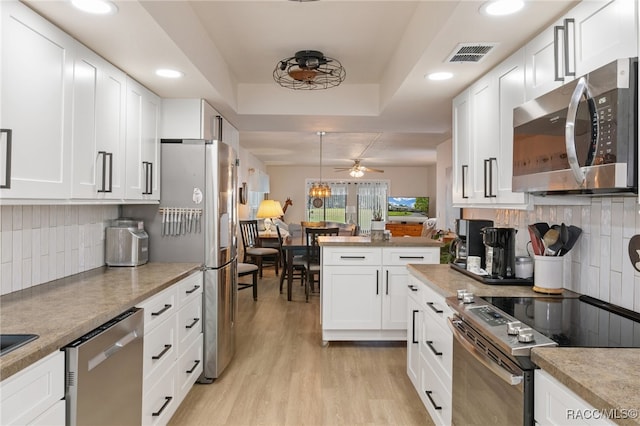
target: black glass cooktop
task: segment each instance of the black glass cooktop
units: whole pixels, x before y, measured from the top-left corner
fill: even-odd
[[[559,346],[576,347],[593,347],[640,348],[640,314],[587,296],[573,298],[530,297],[526,298],[508,297],[483,297],[483,299],[558,343]]]

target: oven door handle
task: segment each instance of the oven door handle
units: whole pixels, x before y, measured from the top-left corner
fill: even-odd
[[[512,374],[505,370],[483,354],[478,351],[457,329],[454,324],[454,320],[449,317],[447,323],[452,332],[454,337],[464,348],[471,355],[479,362],[491,371],[503,381],[513,386],[517,386],[523,381],[524,377],[522,376]]]
[[[565,126],[565,146],[567,154],[567,159],[571,170],[577,183],[581,185],[585,182],[586,177],[585,172],[581,169],[577,155],[575,136],[575,128],[579,103],[583,95],[586,97],[590,110],[592,110],[592,97],[585,78],[581,77],[578,81],[571,97],[567,112],[567,116]],[[593,117],[595,111],[590,111],[592,121],[590,124],[590,132],[597,132],[597,127],[594,129],[594,124],[597,126],[597,119]],[[596,149],[594,145],[590,147],[592,151]],[[594,156],[592,153],[590,156],[592,163]],[[589,139],[593,139],[593,136]]]

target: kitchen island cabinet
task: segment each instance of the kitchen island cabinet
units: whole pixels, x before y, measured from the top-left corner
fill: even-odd
[[[409,263],[439,263],[440,242],[426,238],[416,237],[392,238],[388,241],[372,241],[367,237],[321,237],[320,243],[322,247],[321,300],[321,318],[324,342],[335,340],[406,340],[407,298],[407,285],[408,274],[405,267]]]

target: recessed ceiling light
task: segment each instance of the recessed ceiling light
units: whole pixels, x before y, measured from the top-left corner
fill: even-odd
[[[99,14],[104,15],[113,14],[117,13],[118,9],[116,5],[112,2],[107,0],[70,0],[72,5],[78,9],[84,12],[94,14]]]
[[[480,9],[482,13],[491,16],[502,16],[512,14],[517,12],[521,10],[524,6],[524,0],[493,0],[483,4]]]
[[[454,75],[450,72],[435,72],[430,74],[429,74],[425,77],[429,79],[429,80],[438,81],[451,79]]]
[[[157,69],[156,71],[156,75],[167,78],[179,78],[181,77],[185,74],[181,72],[176,70],[170,69]]]

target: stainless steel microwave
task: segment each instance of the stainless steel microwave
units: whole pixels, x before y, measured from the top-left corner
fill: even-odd
[[[637,81],[637,58],[620,59],[572,81],[536,99],[530,101],[514,109],[513,173],[512,188],[515,192],[606,194],[624,192],[637,192],[637,142],[638,138]]]

